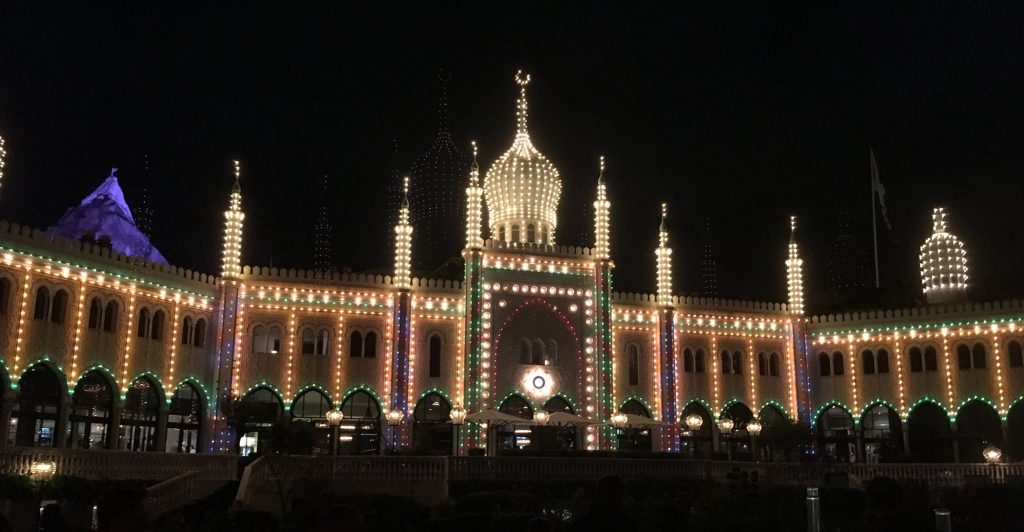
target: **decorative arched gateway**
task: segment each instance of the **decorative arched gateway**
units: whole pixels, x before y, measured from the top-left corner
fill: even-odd
[[[438,393],[428,393],[422,397],[416,405],[413,414],[414,421],[413,428],[413,447],[417,453],[437,455],[442,454],[451,454],[453,447],[453,427],[451,423],[450,414],[452,407],[448,400]]]
[[[577,430],[575,426],[559,426],[550,422],[545,426],[534,426],[533,431],[534,442],[531,448],[549,451],[569,451],[577,449]],[[544,410],[549,413],[560,412],[570,414],[575,414],[573,407],[566,399],[560,396],[553,396],[544,405]]]
[[[910,452],[917,461],[937,463],[953,461],[953,453],[951,429],[949,419],[945,411],[935,403],[926,401],[919,404],[911,410],[907,421]]]
[[[956,420],[957,430],[955,436],[958,447],[959,462],[984,462],[982,451],[989,443],[998,447],[1003,447],[1003,441],[1000,418],[995,409],[986,402],[979,400],[972,400],[961,406],[957,413]]]
[[[686,456],[693,458],[710,458],[713,446],[714,428],[714,420],[709,410],[699,401],[691,401],[683,410],[681,415],[682,431],[682,442]],[[699,415],[702,421],[700,427],[696,430],[690,429],[687,423],[687,418],[692,415]]]
[[[339,428],[339,443],[338,448],[340,454],[365,455],[380,454],[381,434],[380,418],[381,412],[380,407],[376,399],[366,391],[358,390],[347,396],[340,407],[344,417]]]
[[[237,403],[233,417],[240,435],[238,447],[240,456],[247,456],[254,453],[274,450],[271,438],[272,426],[283,413],[283,404],[279,396],[273,391],[266,387],[259,387],[249,392]]]
[[[84,449],[103,449],[112,447],[111,436],[113,403],[116,394],[114,386],[106,375],[98,370],[92,370],[83,375],[76,386],[72,398],[72,406],[69,418],[70,426],[70,433],[68,437],[68,447]]]
[[[314,432],[311,452],[315,455],[329,455],[331,451],[331,427],[326,417],[327,412],[332,409],[332,403],[325,393],[315,388],[310,388],[296,397],[290,411],[294,420],[300,420],[310,424]]]
[[[731,419],[734,426],[730,432],[721,431],[720,435],[722,444],[732,459],[745,460],[751,460],[753,456],[751,440],[746,428],[747,424],[753,419],[752,411],[744,403],[734,402],[724,410],[721,417]]]
[[[31,367],[24,372],[18,383],[18,394],[12,406],[10,429],[8,435],[8,445],[35,447],[53,447],[56,443],[57,422],[60,417],[64,393],[60,378],[48,367],[42,364],[38,364]]]
[[[762,430],[755,453],[758,460],[776,461],[776,457],[780,461],[787,461],[789,452],[793,451],[792,439],[788,437],[785,431],[789,430],[792,424],[779,407],[770,403],[763,406],[758,417],[762,425]]]
[[[203,399],[195,385],[187,381],[181,383],[175,391],[170,403],[167,423],[166,452],[192,453],[201,452],[202,421],[204,417],[205,406]]]
[[[838,405],[833,404],[821,411],[816,421],[817,441],[819,445],[821,455],[824,460],[842,463],[852,463],[857,461],[857,453],[856,436],[853,418],[847,410]]]
[[[616,435],[618,442],[618,449],[621,451],[637,451],[650,452],[653,448],[653,439],[650,427],[638,427],[636,428],[616,428]],[[645,406],[639,401],[635,399],[630,399],[624,403],[620,409],[621,413],[645,417],[652,418],[651,414]]]
[[[119,446],[125,449],[135,451],[156,451],[158,445],[157,438],[158,420],[161,408],[161,402],[158,387],[152,380],[146,377],[140,377],[131,384],[125,398],[125,402],[120,421]]]
[[[864,460],[868,463],[888,463],[898,461],[903,454],[903,443],[902,424],[899,416],[895,409],[885,404],[876,404],[862,413],[860,425],[863,437],[864,453]]]
[[[503,425],[497,429],[497,448],[506,450],[517,449],[521,450],[529,448],[532,444],[533,432],[529,425]],[[499,407],[498,411],[528,420],[533,420],[533,409],[525,399],[518,395],[511,395]]]

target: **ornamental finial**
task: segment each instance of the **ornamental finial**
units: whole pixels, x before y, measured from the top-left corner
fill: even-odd
[[[599,155],[599,173],[598,182],[603,184],[604,180],[603,174],[605,169],[605,159],[604,155]]]
[[[233,190],[236,191],[240,191],[240,173],[241,175],[240,166],[240,160],[233,160],[233,171],[235,179]]]
[[[515,78],[516,83],[520,86],[520,95],[517,101],[517,135],[528,135],[527,126],[527,109],[526,86],[530,82],[531,78],[529,74],[518,69]]]

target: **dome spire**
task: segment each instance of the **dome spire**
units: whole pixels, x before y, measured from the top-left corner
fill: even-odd
[[[596,199],[594,203],[595,215],[595,254],[600,259],[605,260],[610,258],[610,202],[607,198],[606,186],[603,175],[606,163],[602,154],[599,159],[599,172]]]
[[[659,229],[659,243],[658,247],[655,251],[656,259],[657,301],[659,305],[666,306],[672,306],[672,259],[671,261],[672,250],[668,245],[668,234],[665,221],[667,216],[667,203],[661,203],[661,223]]]
[[[787,271],[787,275],[788,309],[791,314],[800,315],[804,314],[804,293],[802,267],[802,259],[800,258],[798,246],[795,238],[796,222],[796,216],[790,216],[790,227],[791,231],[788,249],[788,257],[785,263]]]
[[[520,89],[520,94],[517,100],[517,136],[528,136],[527,119],[527,106],[526,87],[531,79],[529,74],[520,70],[516,72],[515,80]]]

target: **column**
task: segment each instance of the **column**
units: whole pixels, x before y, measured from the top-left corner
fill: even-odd
[[[660,436],[657,450],[664,452],[678,452],[680,447],[680,431],[676,399],[676,377],[674,308],[666,307],[659,310],[660,319],[659,324],[659,352],[661,388],[662,421],[671,424],[660,429]]]
[[[388,438],[386,442],[389,446],[393,444],[396,449],[406,447],[411,443],[411,413],[408,408],[409,402],[408,392],[409,378],[409,355],[411,339],[411,295],[407,289],[401,289],[395,294],[392,320],[394,333],[391,361],[391,373],[392,377],[389,409],[399,411],[403,413],[409,412],[398,426],[387,425],[384,432]]]

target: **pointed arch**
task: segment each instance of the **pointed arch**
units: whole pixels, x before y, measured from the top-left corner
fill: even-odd
[[[768,400],[763,403],[758,410],[756,417],[761,418],[767,409],[774,409],[783,419],[792,421],[792,418],[788,410],[780,403],[774,400]]]
[[[158,418],[163,407],[166,403],[164,399],[163,387],[155,377],[147,373],[143,373],[133,379],[124,396],[124,405],[120,419],[120,430],[126,450],[135,451],[149,451],[158,450],[159,444],[156,440]]]
[[[67,380],[52,363],[40,361],[27,366],[19,377],[17,390],[18,394],[12,406],[11,423],[13,433],[9,435],[18,446],[37,447],[54,447],[56,443],[56,425],[62,414],[68,391]]]

